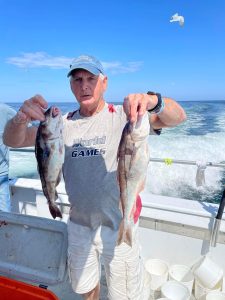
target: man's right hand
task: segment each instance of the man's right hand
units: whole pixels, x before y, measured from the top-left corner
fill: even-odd
[[[24,101],[17,114],[15,117],[15,122],[22,123],[28,122],[36,120],[39,121],[45,121],[44,110],[48,108],[48,104],[44,98],[40,95],[36,95],[29,99]]]
[[[3,137],[3,141],[5,145],[12,147],[27,147],[34,146],[36,138],[37,130],[37,126],[27,126],[30,121],[44,121],[45,117],[44,113],[48,106],[48,104],[43,97],[39,95],[35,95],[35,96],[27,100],[23,103],[15,117],[8,121],[5,127]]]

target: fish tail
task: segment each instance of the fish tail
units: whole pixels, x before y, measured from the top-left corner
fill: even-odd
[[[126,224],[126,226],[124,220],[122,220],[121,224],[120,224],[118,236],[117,245],[119,245],[124,242],[130,246],[131,248],[132,246],[132,229],[130,225],[131,224]]]
[[[54,219],[57,217],[62,218],[62,216],[61,212],[57,206],[58,205],[50,203],[49,205],[49,209],[51,214]]]

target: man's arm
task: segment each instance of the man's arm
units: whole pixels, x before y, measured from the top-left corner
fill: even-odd
[[[37,129],[36,127],[27,127],[27,122],[23,123],[18,123],[17,120],[17,114],[15,117],[8,121],[8,122],[5,127],[3,137],[3,141],[5,145],[16,148],[34,146],[36,137]]]
[[[20,109],[17,113],[16,116],[9,120],[5,127],[3,137],[3,141],[5,145],[12,147],[26,147],[35,145],[35,141],[36,137],[37,129],[36,127],[28,127],[29,122],[34,120],[43,121],[45,118],[44,113],[44,109],[48,107],[47,103],[41,95],[37,95],[25,101],[24,102]]]
[[[163,98],[165,105],[165,106],[161,113],[157,114],[151,114],[150,117],[150,122],[153,128],[156,129],[167,127],[172,127],[178,125],[186,120],[186,114],[182,107],[175,101],[169,98]]]

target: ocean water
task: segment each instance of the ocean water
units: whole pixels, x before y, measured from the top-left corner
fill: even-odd
[[[162,195],[173,196],[187,199],[205,201],[219,203],[223,191],[225,180],[225,101],[187,101],[185,102],[180,102],[187,114],[187,122],[173,128],[168,128],[163,130],[160,136],[149,136],[149,141],[151,154],[151,158],[161,158],[164,162],[156,162],[150,161],[149,166],[145,190],[158,195]],[[10,151],[10,178],[18,177],[37,178],[37,165],[34,153],[24,153]],[[180,160],[195,161],[204,165],[206,162],[217,163],[224,163],[224,167],[214,167],[208,166],[205,170],[205,184],[197,188],[196,181],[197,165],[177,164],[172,160]],[[54,103],[65,113],[73,110],[77,108],[77,102]],[[9,103],[13,108],[18,109],[21,103]],[[164,159],[170,159],[171,164],[165,164]]]

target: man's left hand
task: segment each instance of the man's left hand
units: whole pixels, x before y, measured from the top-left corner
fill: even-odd
[[[150,109],[156,105],[157,103],[157,97],[155,96],[151,96],[147,94],[130,94],[124,98],[124,100],[123,107],[126,114],[131,123],[134,123],[145,114],[146,110]]]

